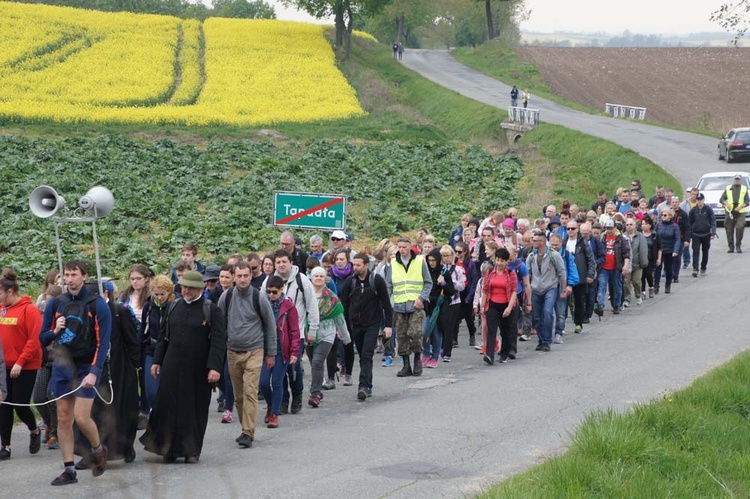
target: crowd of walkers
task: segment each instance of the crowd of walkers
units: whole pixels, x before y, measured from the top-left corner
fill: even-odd
[[[453,360],[453,350],[459,346],[459,325],[466,322],[469,346],[477,349],[488,366],[517,359],[519,341],[537,340],[536,351],[549,352],[552,344],[562,344],[567,333],[581,334],[594,315],[619,314],[661,294],[672,294],[682,271],[692,267],[692,278],[706,275],[710,245],[717,234],[715,214],[695,188],[684,201],[660,185],[649,199],[636,179],[612,198],[602,191],[588,210],[567,202],[543,206],[537,218],[519,218],[515,208],[481,217],[465,214],[444,245],[424,227],[413,237],[396,237],[354,250],[351,235],[339,229],[329,235],[326,249],[322,235],[310,236],[308,245],[288,231],[281,234],[278,249],[268,254],[233,254],[221,265],[204,265],[197,260],[198,248],[190,242],[182,248],[181,258],[168,275],[156,275],[147,265],[134,265],[128,274],[126,290],[118,294],[113,281],[89,283],[87,263],[75,260],[65,263],[63,275],[51,270],[36,304],[21,293],[16,273],[6,268],[0,279],[0,337],[2,349],[0,376],[0,460],[10,459],[14,411],[29,430],[29,453],[38,453],[42,445],[61,450],[65,470],[51,484],[63,485],[77,482],[77,470],[90,468],[95,476],[103,474],[110,460],[134,461],[137,430],[144,448],[168,461],[199,462],[214,389],[219,391],[218,404],[222,424],[240,423],[236,444],[241,448],[253,447],[261,399],[265,402],[263,425],[279,428],[282,415],[301,413],[306,395],[309,408],[318,408],[337,385],[357,385],[356,398],[362,404],[373,396],[373,370],[376,354],[382,355],[382,368],[397,366],[397,378],[416,376]],[[728,187],[721,201],[728,217],[744,217],[749,195],[739,179]],[[729,252],[741,253],[743,224],[726,224]],[[33,402],[43,418],[40,425],[29,407]],[[306,357],[311,372],[306,379],[302,360]],[[360,372],[354,379],[357,358]]]

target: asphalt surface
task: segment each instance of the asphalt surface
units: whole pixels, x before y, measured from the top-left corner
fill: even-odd
[[[746,327],[750,272],[747,255],[726,254],[723,232],[712,250],[708,276],[695,279],[685,272],[671,295],[661,294],[614,317],[608,310],[602,322],[591,322],[581,335],[567,334],[563,345],[553,345],[551,353],[536,353],[533,342],[519,343],[518,359],[502,365],[485,366],[476,350],[469,348],[465,328],[461,329],[460,348],[454,351],[453,363],[426,370],[422,378],[396,378],[397,365],[383,369],[376,355],[374,396],[363,403],[356,401],[356,384],[328,392],[320,409],[305,407],[300,415],[282,416],[279,429],[257,428],[255,447],[241,451],[233,441],[240,431],[238,422],[223,425],[213,403],[201,463],[165,465],[137,445],[138,457],[132,465],[115,461],[101,478],[93,478],[89,472],[79,472],[79,484],[53,490],[48,484],[61,470],[60,452],[43,449],[38,455],[28,455],[26,427],[16,426],[12,459],[0,463],[0,497],[29,497],[53,494],[62,497],[347,497],[466,497],[565,449],[576,426],[593,410],[611,408],[622,410],[673,391],[750,346]],[[532,97],[532,106],[542,109],[542,120],[558,123],[618,142],[665,166],[687,186],[706,171],[726,169],[713,155],[716,140],[633,123],[589,116]],[[404,63],[445,85],[502,107],[509,105],[508,87],[455,63],[445,52],[407,51]]]

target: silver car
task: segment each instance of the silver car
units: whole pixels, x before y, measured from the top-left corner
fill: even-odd
[[[704,194],[706,205],[713,209],[716,217],[717,224],[723,224],[726,213],[723,206],[719,202],[721,195],[725,192],[726,188],[734,182],[734,175],[741,174],[744,185],[750,190],[750,173],[746,172],[725,172],[714,172],[703,175],[696,186],[700,192]],[[746,225],[750,220],[750,212],[746,214]],[[686,192],[688,196],[692,188],[687,188]]]

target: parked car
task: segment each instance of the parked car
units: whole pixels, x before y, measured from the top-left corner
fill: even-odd
[[[703,175],[696,186],[705,197],[705,204],[713,209],[718,224],[723,224],[726,213],[723,206],[719,202],[721,195],[725,192],[726,188],[734,182],[734,175],[741,174],[744,185],[750,190],[750,173],[746,172],[725,172],[714,172]],[[746,215],[746,225],[750,220],[750,211]],[[692,187],[685,190],[688,197]]]
[[[750,157],[750,127],[736,128],[729,131],[725,136],[721,137],[718,146],[718,160],[725,159],[729,164],[739,159]]]

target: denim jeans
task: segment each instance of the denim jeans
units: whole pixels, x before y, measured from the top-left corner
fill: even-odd
[[[304,371],[301,362],[302,358],[301,354],[294,365],[288,365],[286,371],[283,382],[283,405],[288,405],[290,398],[289,389],[291,389],[291,395],[292,399],[302,398],[304,387],[303,379]]]
[[[683,245],[682,253],[683,259],[683,266],[690,266],[691,260],[690,248],[688,247],[684,247],[684,243]]]
[[[153,364],[154,357],[150,355],[146,355],[145,358],[144,368],[143,370],[145,374],[145,395],[147,398],[149,407],[154,407],[155,400],[158,390],[160,381],[159,380],[159,374],[155,379],[151,374],[151,367]]]
[[[598,304],[603,310],[605,303],[606,295],[610,281],[612,282],[613,292],[613,305],[616,309],[622,307],[622,275],[614,270],[609,270],[601,269],[598,279],[599,292],[598,293]]]
[[[269,370],[263,365],[260,376],[260,388],[266,402],[271,408],[271,412],[277,415],[280,413],[280,409],[283,397],[283,381],[287,368],[287,363],[284,362],[282,354],[278,353],[275,358],[275,363],[273,368]]]
[[[555,302],[555,326],[554,330],[556,335],[558,334],[562,335],[564,333],[565,325],[567,318],[568,311],[569,297],[561,298],[558,297]]]
[[[423,323],[423,354],[425,358],[430,357],[436,360],[438,360],[441,353],[443,338],[443,334],[437,323],[430,334],[428,334],[430,320],[428,316]]]
[[[532,308],[534,329],[536,329],[539,343],[545,343],[550,344],[552,341],[552,333],[554,317],[554,311],[556,300],[559,295],[557,286],[543,293],[532,292]]]

